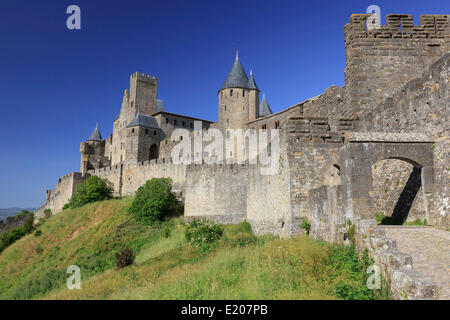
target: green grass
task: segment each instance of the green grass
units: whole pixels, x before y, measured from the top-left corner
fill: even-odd
[[[366,288],[365,281],[368,276],[365,272],[368,262],[357,258],[355,250],[351,247],[337,246],[314,240],[304,235],[282,240],[272,236],[254,236],[248,223],[225,225],[223,237],[206,251],[191,246],[185,239],[183,217],[173,217],[153,227],[144,227],[135,222],[128,213],[132,197],[119,200],[110,200],[89,204],[80,208],[66,210],[50,218],[39,228],[42,232],[41,236],[27,235],[6,249],[0,256],[0,299],[190,299],[367,299],[390,298],[385,292],[374,292]],[[132,248],[136,254],[135,264],[116,270],[114,253],[125,246]],[[65,285],[68,275],[65,270],[72,264],[80,266],[82,279],[81,290],[68,290]]]
[[[382,213],[378,212],[375,213],[377,223],[381,225],[395,225],[416,226],[427,226],[428,224],[426,219],[422,220],[418,218],[412,221],[407,221],[403,219],[395,219],[391,217],[387,216]]]

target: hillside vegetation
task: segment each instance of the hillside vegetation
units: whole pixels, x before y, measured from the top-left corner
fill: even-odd
[[[368,299],[389,297],[384,294],[367,289],[365,284],[367,260],[360,262],[351,247],[339,247],[313,240],[304,235],[284,240],[269,236],[257,237],[252,234],[248,223],[223,226],[223,234],[213,245],[201,248],[194,246],[186,240],[183,216],[172,217],[154,226],[144,226],[138,223],[129,212],[133,197],[91,203],[78,208],[68,209],[48,219],[39,229],[41,233],[27,235],[5,249],[0,255],[0,299],[7,299],[322,299]],[[70,290],[66,288],[67,268],[71,265],[78,265],[81,269],[81,289]],[[120,269],[116,267],[115,253],[126,247],[133,249],[136,256],[134,264]]]

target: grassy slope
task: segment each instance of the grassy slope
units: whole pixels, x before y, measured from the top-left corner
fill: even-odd
[[[37,237],[32,234],[21,239],[5,250],[0,256],[0,299],[19,298],[80,299],[336,299],[336,288],[346,291],[348,287],[363,288],[364,275],[355,263],[341,257],[348,255],[347,251],[301,236],[285,240],[269,237],[256,237],[251,234],[248,224],[225,226],[225,236],[210,253],[203,253],[187,244],[184,238],[182,216],[165,222],[162,228],[151,228],[139,226],[129,218],[127,211],[133,198],[126,198],[121,200],[111,200],[87,205],[81,208],[65,211],[51,218],[41,227],[42,235]],[[115,269],[114,252],[124,245],[133,248],[137,254],[135,264],[120,270]],[[80,265],[82,274],[82,290],[68,290],[65,286],[68,275],[65,271],[71,264]],[[171,235],[167,238],[163,237],[162,229],[171,227]]]

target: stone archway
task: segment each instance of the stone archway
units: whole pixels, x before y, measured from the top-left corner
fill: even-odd
[[[405,161],[396,159],[387,159],[375,162],[372,166],[372,171],[373,187],[371,195],[373,202],[373,210],[375,213],[379,224],[393,224],[400,225],[407,221],[412,221],[417,220],[424,221],[423,200],[421,189],[422,185],[421,176],[422,168],[411,164]]]
[[[379,161],[387,159],[396,159],[408,162],[420,171],[422,191],[422,201],[421,205],[428,222],[431,209],[433,186],[433,143],[421,135],[407,134],[377,133],[349,133],[345,144],[340,153],[340,159],[342,190],[344,205],[344,214],[346,219],[357,220],[374,219],[372,192],[373,192],[373,184],[372,165]]]

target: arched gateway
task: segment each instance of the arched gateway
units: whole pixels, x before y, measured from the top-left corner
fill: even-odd
[[[433,181],[434,170],[433,169],[433,142],[423,134],[403,133],[362,133],[354,132],[346,134],[346,143],[340,153],[341,178],[344,214],[346,218],[351,220],[374,219],[373,204],[371,195],[373,190],[372,165],[379,161],[387,159],[398,159],[409,163],[419,170],[421,175],[422,197],[422,208],[427,218],[430,212],[430,207],[432,203]]]

